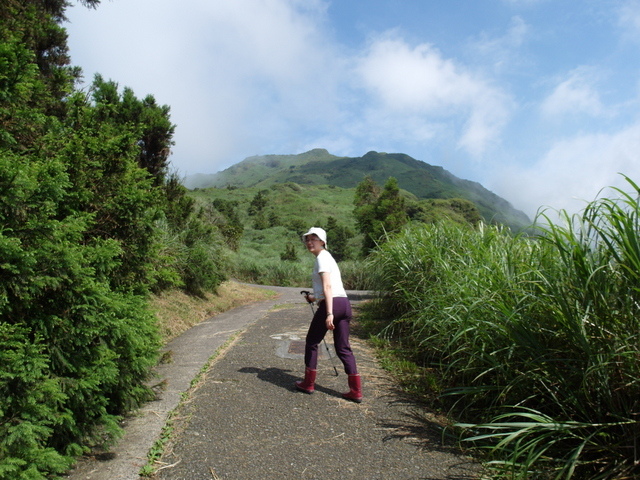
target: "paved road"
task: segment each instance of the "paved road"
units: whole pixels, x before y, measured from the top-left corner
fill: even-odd
[[[381,370],[364,342],[354,338],[353,345],[363,379],[364,402],[357,404],[343,400],[339,393],[346,390],[346,375],[339,364],[337,377],[326,353],[321,357],[316,391],[312,396],[297,392],[291,385],[304,374],[302,352],[304,335],[311,315],[310,307],[303,302],[298,289],[277,288],[279,298],[240,308],[215,317],[192,329],[166,347],[173,352],[173,362],[161,367],[158,381],[165,381],[167,385],[159,400],[150,404],[128,422],[124,439],[109,454],[82,462],[70,476],[70,480],[139,480],[138,473],[170,412],[175,409],[174,418],[175,433],[157,473],[157,480],[350,479],[450,479],[477,478],[477,468],[468,458],[443,445],[439,431],[428,413],[403,398],[387,375]],[[189,399],[178,407],[180,397],[214,352],[234,334],[242,331],[233,344],[217,359]]]

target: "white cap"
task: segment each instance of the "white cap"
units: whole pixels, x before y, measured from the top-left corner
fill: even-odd
[[[327,236],[325,230],[321,228],[317,227],[313,227],[309,229],[309,231],[302,235],[303,242],[305,240],[308,235],[315,234],[325,245],[325,249],[327,246]]]

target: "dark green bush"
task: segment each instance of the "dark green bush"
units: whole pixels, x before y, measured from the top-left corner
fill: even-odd
[[[149,290],[180,286],[196,291],[214,289],[224,277],[216,230],[205,226],[174,177],[166,177],[173,129],[166,106],[158,106],[150,95],[139,101],[128,88],[121,94],[116,84],[96,77],[89,96],[72,88],[78,71],[67,64],[65,32],[58,24],[68,3],[25,1],[0,3],[0,242],[0,480],[34,480],[50,478],[67,470],[73,458],[98,441],[114,439],[120,432],[120,417],[150,396],[144,384],[157,357],[159,342],[156,321],[146,304]]]
[[[62,420],[57,407],[66,400],[60,380],[51,376],[45,347],[40,336],[33,337],[29,329],[23,326],[0,323],[0,400],[0,417],[4,421],[0,421],[0,479],[7,480],[45,478],[45,473],[61,473],[70,467],[70,460],[48,445],[52,434]]]

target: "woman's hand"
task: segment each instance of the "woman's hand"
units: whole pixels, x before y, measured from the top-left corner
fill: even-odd
[[[334,330],[335,327],[333,322],[334,318],[334,316],[332,313],[328,313],[326,319],[326,326],[328,330]]]

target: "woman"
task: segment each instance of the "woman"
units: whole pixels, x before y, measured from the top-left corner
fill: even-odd
[[[326,232],[321,228],[313,227],[302,237],[309,252],[316,256],[312,277],[314,293],[306,296],[307,301],[311,303],[317,301],[318,307],[313,318],[306,337],[305,354],[305,379],[294,383],[297,389],[309,394],[313,393],[317,371],[318,353],[318,347],[328,330],[333,330],[334,344],[337,356],[342,362],[347,375],[350,391],[341,396],[346,399],[359,403],[362,401],[361,379],[357,371],[356,362],[349,341],[349,331],[352,314],[351,306],[342,282],[339,268],[333,257],[326,249],[327,243]]]

